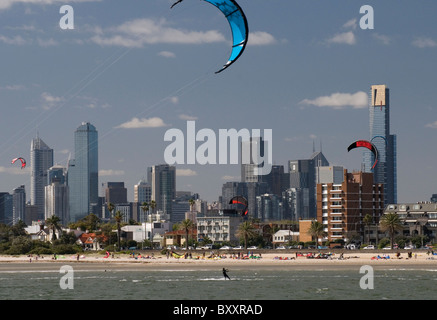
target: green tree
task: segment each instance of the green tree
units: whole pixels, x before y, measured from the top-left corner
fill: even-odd
[[[107,208],[110,213],[111,216],[111,220],[113,217],[113,212],[115,208],[114,204],[112,204],[111,202],[107,204]]]
[[[188,241],[189,231],[193,226],[194,225],[192,220],[188,219],[186,219],[182,221],[180,225],[180,228],[185,231],[185,237],[186,235],[185,242],[185,248],[188,249]]]
[[[118,210],[115,214],[114,218],[116,222],[117,227],[117,231],[118,247],[118,251],[120,251],[120,246],[121,228],[121,223],[123,219],[123,214],[119,211]]]
[[[402,222],[399,217],[396,213],[387,213],[382,216],[380,220],[379,225],[380,229],[384,232],[388,232],[390,237],[390,241],[391,249],[393,249],[395,232],[403,230],[403,227]]]
[[[237,232],[237,236],[244,239],[244,246],[246,250],[247,248],[248,239],[250,239],[256,236],[256,230],[253,224],[249,221],[245,221],[239,225]]]
[[[321,236],[322,237],[326,236],[326,233],[323,229],[323,224],[315,220],[313,220],[309,229],[308,232],[311,236],[315,238],[316,247],[318,247],[318,240]]]
[[[156,200],[151,200],[150,205],[149,203],[149,207],[152,209],[152,213],[155,213],[154,209],[155,209],[157,205],[155,201]]]
[[[367,243],[370,244],[370,225],[371,225],[373,221],[373,217],[369,214],[366,214],[363,219],[363,223],[365,224],[367,230],[367,234],[368,238]]]
[[[60,218],[58,216],[54,215],[45,220],[45,222],[48,228],[52,230],[52,241],[56,240],[56,236],[55,232],[59,230],[61,230],[60,222]]]
[[[144,221],[146,221],[146,217],[145,213],[148,212],[149,208],[149,204],[147,202],[143,202],[141,208],[141,209],[143,213]]]
[[[189,202],[190,208],[190,212],[194,211],[193,210],[193,207],[195,203],[195,200],[194,199],[190,199]]]

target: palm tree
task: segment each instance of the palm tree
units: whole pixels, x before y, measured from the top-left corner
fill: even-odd
[[[56,238],[55,231],[61,229],[59,222],[60,222],[60,218],[58,216],[54,215],[46,219],[46,221],[45,221],[49,229],[52,229],[53,233],[52,236],[52,240],[56,240]]]
[[[379,228],[380,226],[381,231],[386,232],[388,231],[390,236],[391,242],[391,249],[393,249],[394,242],[394,238],[396,231],[400,231],[404,229],[403,228],[402,222],[399,217],[396,213],[387,213],[382,216],[379,223]]]
[[[186,219],[182,221],[180,225],[180,229],[185,230],[186,239],[185,244],[185,248],[188,249],[188,239],[189,231],[193,226],[193,221],[189,219]]]
[[[316,247],[318,247],[318,239],[321,237],[326,236],[326,232],[323,229],[323,224],[315,220],[313,220],[309,229],[308,228],[308,233],[313,237],[315,237],[316,241]]]
[[[370,225],[373,221],[373,218],[370,214],[366,214],[363,219],[363,222],[367,228],[367,232],[368,238],[367,243],[370,244]]]
[[[248,239],[252,238],[257,235],[256,234],[255,228],[253,224],[249,221],[245,221],[239,225],[237,233],[237,236],[245,238],[244,239],[244,246],[246,250],[247,248],[247,243]]]
[[[147,202],[143,202],[141,207],[141,211],[142,209],[144,219],[142,220],[146,221],[145,216],[145,212],[149,210],[149,204]]]
[[[115,208],[114,204],[112,204],[111,202],[107,204],[107,208],[111,215],[111,220],[112,218],[113,212]]]
[[[190,208],[190,212],[194,211],[193,210],[193,208],[195,204],[195,200],[191,198],[189,201]]]
[[[120,245],[121,227],[121,223],[123,219],[123,214],[119,211],[117,211],[114,217],[116,222],[117,226],[118,247],[118,251],[120,251]]]
[[[157,204],[156,204],[155,200],[151,200],[151,203],[150,201],[149,206],[152,210],[152,214],[155,213],[155,209]]]

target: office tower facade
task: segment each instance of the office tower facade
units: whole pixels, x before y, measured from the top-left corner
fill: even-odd
[[[165,164],[157,165],[148,168],[148,172],[149,180],[151,184],[152,192],[152,198],[156,203],[155,212],[159,210],[163,211],[165,214],[170,214],[170,220],[173,222],[171,214],[172,212],[172,203],[175,198],[176,194],[176,167]]]
[[[264,140],[262,137],[250,137],[249,140],[243,140],[241,143],[241,153],[240,157],[241,171],[241,182],[263,182],[266,175],[271,172],[272,164],[272,159],[270,159],[272,151],[271,141]]]
[[[25,220],[26,198],[25,186],[21,184],[21,186],[14,189],[13,190],[12,196],[13,206],[13,224],[15,224],[20,220],[24,222]]]
[[[233,205],[229,204],[230,200],[235,196],[241,195],[247,199],[248,205],[248,216],[255,218],[263,219],[257,209],[256,197],[260,195],[268,193],[269,187],[267,183],[263,182],[228,182],[222,185],[221,208],[224,209],[238,209]]]
[[[69,189],[69,204],[70,221],[74,222],[79,220],[87,215],[91,213],[98,214],[96,208],[99,202],[98,189],[98,133],[95,127],[88,122],[84,122],[77,129],[74,134],[75,148],[75,159],[69,160],[67,178]]]
[[[106,185],[105,192],[106,203],[119,204],[124,204],[128,202],[127,199],[127,190],[124,185],[124,182],[108,182],[103,185]]]
[[[3,223],[8,225],[12,225],[13,219],[13,196],[7,192],[0,192],[0,223]]]
[[[296,202],[295,208],[296,208],[295,214],[297,219],[311,219],[316,218],[316,200],[317,196],[316,189],[318,173],[318,168],[329,165],[329,163],[321,152],[314,152],[309,159],[297,160],[290,160],[289,163],[290,188],[294,189]]]
[[[372,166],[374,162],[373,154],[370,152],[364,152],[364,172],[373,172],[375,183],[380,183],[384,184],[385,200],[385,204],[392,203],[397,203],[397,157],[396,152],[397,144],[396,135],[390,134],[390,92],[386,85],[371,85],[371,100],[369,108],[370,122],[370,139],[377,149],[379,159],[373,171]]]
[[[48,184],[45,188],[45,220],[55,215],[59,217],[62,225],[66,225],[70,221],[69,216],[69,189],[66,183],[66,179],[65,175],[66,169],[62,166],[56,165],[49,168],[48,173]]]
[[[56,216],[60,218],[60,223],[65,226],[70,221],[69,214],[69,194],[67,185],[55,180],[50,184],[45,187],[45,219],[51,218],[52,216]]]
[[[143,180],[140,180],[134,187],[134,202],[136,202],[140,204],[144,203],[142,202],[150,203],[152,194],[151,184]]]
[[[31,159],[31,182],[30,199],[31,205],[35,205],[38,209],[38,219],[44,219],[45,193],[44,189],[48,182],[48,169],[53,166],[54,157],[53,154],[53,150],[38,136],[32,140],[30,153]]]
[[[347,241],[367,241],[364,237],[364,226],[363,219],[368,213],[372,218],[373,225],[377,224],[384,210],[384,198],[383,185],[374,183],[373,174],[360,171],[349,173],[344,168],[342,180],[336,175],[332,175],[332,180],[326,179],[322,182],[317,184],[317,220],[322,223],[327,236],[324,240],[332,241],[340,239]],[[321,170],[329,170],[329,168],[321,168]],[[323,177],[329,178],[328,174]],[[333,167],[331,171],[335,171]]]
[[[278,221],[283,219],[282,210],[282,206],[281,197],[279,197],[275,194],[267,194],[269,193],[256,196],[256,203],[258,216],[261,221]]]

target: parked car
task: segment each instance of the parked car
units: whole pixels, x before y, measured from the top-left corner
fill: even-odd
[[[258,247],[256,246],[251,246],[247,248],[250,250],[258,249]]]
[[[278,249],[283,250],[287,248],[284,246],[280,246],[275,249]]]
[[[233,248],[229,246],[223,246],[219,249],[222,250],[230,250]]]
[[[417,248],[413,245],[408,245],[410,246],[405,246],[404,249],[409,250],[415,249]]]
[[[241,246],[234,247],[235,250],[240,250],[244,249],[244,247],[240,245]]]
[[[377,248],[373,245],[369,245],[365,247],[362,249],[369,250],[373,250]]]

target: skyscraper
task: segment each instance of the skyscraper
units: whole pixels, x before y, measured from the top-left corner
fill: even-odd
[[[21,186],[14,189],[13,190],[12,198],[13,200],[13,224],[16,224],[21,219],[24,223],[25,218],[26,198],[25,187],[26,186],[22,185]]]
[[[65,168],[59,165],[55,165],[48,170],[48,184],[45,188],[45,220],[55,215],[60,218],[61,224],[66,225],[70,221],[69,216],[69,191],[68,187],[65,182]]]
[[[385,204],[392,203],[397,203],[397,182],[396,147],[397,143],[395,135],[390,134],[390,97],[389,88],[385,85],[371,85],[371,100],[369,108],[370,120],[370,139],[377,149],[379,156],[378,162],[373,170],[374,183],[384,183],[384,195]],[[364,170],[367,172],[372,172],[371,168],[374,161],[373,154],[369,152],[364,152]]]
[[[77,129],[74,134],[75,148],[75,159],[70,160],[68,166],[68,172],[67,179],[69,188],[70,216],[70,221],[74,222],[91,213],[99,214],[96,210],[99,198],[98,195],[98,133],[95,127],[91,124],[87,122],[83,122]]]
[[[48,169],[53,166],[53,149],[49,148],[46,143],[43,142],[38,136],[32,140],[30,153],[31,159],[31,192],[30,197],[31,205],[35,205],[38,209],[38,219],[44,219],[44,215],[45,199],[44,189],[48,182],[47,176],[48,174]]]
[[[316,217],[316,208],[317,194],[316,192],[317,180],[319,176],[319,167],[328,166],[329,164],[322,152],[314,152],[309,159],[295,160],[290,160],[289,164],[290,188],[294,189],[296,202],[295,206],[296,210],[295,212],[296,218],[312,219]]]
[[[176,194],[176,167],[165,164],[160,165],[156,165],[149,168],[148,177],[148,181],[150,181],[152,190],[152,200],[156,201],[156,206],[155,210],[161,210],[166,214],[170,214],[170,220],[173,222],[171,214],[172,212],[172,202],[175,198]]]

